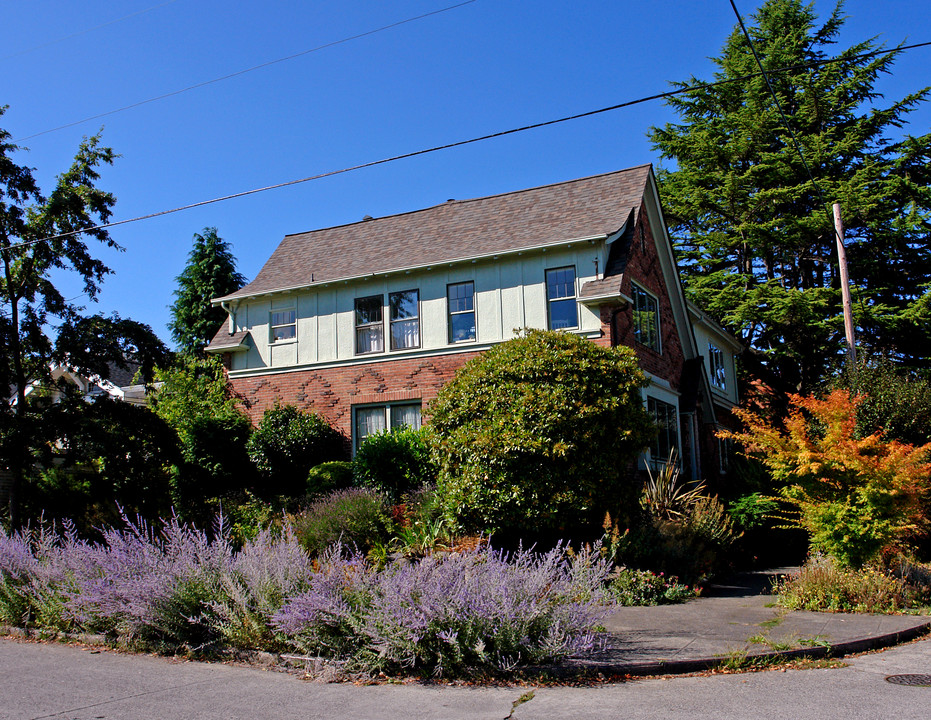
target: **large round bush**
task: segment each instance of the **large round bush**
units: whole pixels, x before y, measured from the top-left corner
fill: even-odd
[[[276,405],[265,412],[261,421],[249,440],[247,446],[249,456],[263,477],[264,485],[262,489],[265,495],[304,495],[309,468],[321,463],[345,458],[344,437],[317,414],[302,412],[292,405]]]
[[[639,389],[647,383],[632,350],[624,347],[606,349],[574,334],[524,329],[517,338],[498,345],[465,365],[441,392],[430,408],[432,430],[436,437],[432,454],[440,469],[438,488],[449,510],[467,531],[546,531],[566,528],[584,520],[598,519],[636,491],[628,477],[630,464],[655,435],[655,425],[643,406]]]

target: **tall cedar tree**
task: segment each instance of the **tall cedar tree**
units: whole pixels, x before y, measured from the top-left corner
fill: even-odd
[[[40,427],[42,407],[29,402],[26,392],[30,382],[49,382],[52,365],[66,362],[72,369],[108,378],[111,361],[126,368],[126,361],[141,362],[149,368],[167,352],[148,327],[119,317],[82,316],[82,308],[67,300],[53,283],[52,275],[63,270],[76,273],[83,281],[84,296],[94,301],[110,268],[91,254],[84,240],[86,235],[112,248],[121,249],[99,225],[108,222],[115,196],[96,187],[99,166],[113,163],[114,150],[99,145],[99,134],[83,140],[69,170],[58,176],[53,192],[47,197],[43,196],[30,168],[16,164],[10,155],[20,149],[10,142],[10,133],[0,128],[0,307],[0,387],[9,388],[14,402],[0,404],[0,468],[9,471],[13,479],[9,491],[9,522],[15,527],[19,521],[19,491],[31,461],[31,453]],[[59,329],[57,339],[49,335],[49,329]]]
[[[181,353],[199,356],[227,315],[223,308],[211,306],[211,300],[235,291],[245,284],[245,278],[236,269],[236,263],[229,244],[217,235],[217,229],[208,227],[200,234],[194,233],[193,244],[186,267],[177,278],[178,288],[175,292],[176,300],[171,307],[172,319],[168,325]]]
[[[902,126],[908,113],[928,97],[927,87],[883,108],[874,86],[881,74],[890,72],[897,53],[894,49],[872,57],[854,57],[883,48],[870,39],[839,52],[834,45],[844,19],[841,2],[820,28],[811,5],[797,0],[766,0],[748,31],[787,118],[787,128],[761,76],[694,90],[669,100],[682,121],[651,129],[650,138],[663,157],[675,161],[676,169],[658,173],[671,233],[683,260],[687,294],[745,342],[748,369],[784,389],[805,390],[814,387],[843,348],[844,337],[831,202],[842,204],[859,342],[913,365],[927,364],[931,348],[931,233],[931,190],[928,185],[931,134],[895,141],[889,136]],[[725,81],[759,72],[743,32],[736,26],[717,59],[714,81]],[[794,133],[824,198],[814,188],[788,131]],[[694,77],[677,88],[703,83]],[[811,66],[834,55],[839,61]]]

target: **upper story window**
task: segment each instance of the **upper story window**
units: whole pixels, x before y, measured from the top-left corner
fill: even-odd
[[[270,312],[270,334],[271,342],[276,342],[284,340],[293,339],[296,337],[296,312],[293,308],[288,310],[278,310]]]
[[[661,353],[658,305],[657,298],[636,284],[632,284],[634,337],[639,343]]]
[[[448,329],[449,343],[455,343],[476,340],[476,326],[474,306],[474,283],[470,281],[447,285]]]
[[[708,351],[710,363],[710,368],[711,382],[713,386],[722,390],[726,390],[727,384],[727,375],[724,352],[712,343],[709,343]]]
[[[574,266],[547,270],[546,275],[548,326],[550,330],[577,328],[579,324],[576,297],[575,280],[576,276]]]
[[[384,350],[383,295],[378,295],[355,299],[356,354],[380,352]]]
[[[389,294],[389,311],[391,346],[392,350],[420,347],[419,290],[409,290]]]
[[[673,449],[679,449],[679,439],[677,413],[674,405],[652,397],[647,397],[647,410],[653,417],[659,428],[657,436],[650,449],[651,457],[651,464],[655,467],[659,467],[667,462]]]

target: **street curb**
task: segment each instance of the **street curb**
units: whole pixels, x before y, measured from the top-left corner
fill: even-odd
[[[834,643],[827,645],[788,650],[747,653],[743,657],[748,662],[758,661],[762,664],[777,664],[781,661],[805,659],[838,658],[857,653],[880,649],[904,643],[931,633],[931,621],[910,628],[890,633]],[[637,676],[658,675],[675,675],[702,672],[719,668],[732,661],[730,657],[717,656],[712,658],[624,663],[601,662],[576,658],[556,668],[556,673],[562,677],[583,676],[596,674]],[[541,673],[546,670],[540,666]]]

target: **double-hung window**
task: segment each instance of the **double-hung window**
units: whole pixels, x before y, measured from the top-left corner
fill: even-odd
[[[390,429],[395,429],[406,427],[417,429],[421,427],[421,403],[400,403],[396,404],[358,407],[354,408],[353,446],[356,451],[366,437]]]
[[[709,343],[708,352],[709,354],[711,382],[713,386],[722,390],[726,390],[727,386],[727,376],[724,352],[712,343]]]
[[[409,290],[389,294],[389,311],[391,346],[392,350],[416,348],[420,345],[419,290]]]
[[[476,328],[474,304],[474,283],[470,281],[447,285],[448,327],[449,343],[472,341],[476,340]]]
[[[377,295],[355,299],[355,307],[356,354],[362,354],[384,351],[383,295]]]
[[[574,266],[546,270],[547,311],[548,319],[548,329],[553,330],[569,329],[578,327],[578,310],[576,302],[576,276]]]
[[[270,338],[272,342],[277,342],[296,338],[296,312],[293,308],[286,310],[278,310],[270,312]]]
[[[653,397],[647,397],[647,408],[659,428],[658,433],[650,449],[651,457],[651,464],[657,467],[665,464],[674,448],[678,450],[679,442],[678,424],[676,406]]]
[[[639,343],[661,353],[658,302],[656,298],[638,285],[632,284],[634,337]]]

